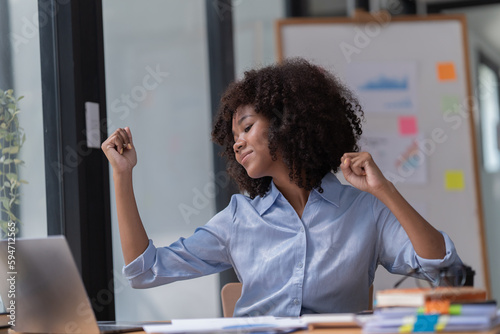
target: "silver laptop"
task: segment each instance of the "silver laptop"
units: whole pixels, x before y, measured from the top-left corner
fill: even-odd
[[[78,270],[65,238],[61,236],[54,236],[41,239],[18,239],[14,242],[6,240],[0,240],[0,294],[6,308],[10,307],[11,300],[15,300],[15,324],[13,328],[16,332],[37,333],[117,333],[129,331],[142,330],[142,326],[134,325],[107,324],[107,328],[100,330]],[[15,286],[9,283],[15,281]],[[14,293],[16,298],[11,298]]]

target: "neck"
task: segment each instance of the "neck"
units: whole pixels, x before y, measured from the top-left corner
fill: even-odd
[[[273,178],[274,183],[278,189],[292,206],[297,213],[299,217],[301,217],[309,196],[310,191],[301,188],[293,182],[289,180],[288,175],[285,177],[277,178]]]

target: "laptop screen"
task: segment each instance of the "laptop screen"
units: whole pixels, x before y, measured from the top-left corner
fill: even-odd
[[[14,306],[15,320],[15,325],[13,329],[17,332],[48,333],[99,333],[97,323],[79,273],[65,238],[61,236],[56,236],[40,239],[15,239],[14,253],[11,242],[10,253],[7,240],[0,240],[0,264],[2,268],[0,275],[2,282],[10,278],[14,285],[10,284],[10,288],[1,283],[0,293],[6,308]],[[9,268],[9,255],[14,254],[15,266]]]

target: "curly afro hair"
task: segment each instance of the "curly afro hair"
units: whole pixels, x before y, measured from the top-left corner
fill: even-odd
[[[280,155],[290,172],[288,177],[300,187],[309,190],[316,188],[321,192],[320,182],[327,172],[339,170],[341,156],[346,152],[354,152],[359,150],[357,143],[362,132],[361,123],[363,112],[357,100],[349,89],[344,86],[337,78],[320,67],[299,58],[285,60],[281,63],[245,72],[243,79],[230,84],[222,97],[212,132],[212,140],[223,147],[221,155],[227,157],[227,172],[237,183],[241,191],[247,192],[251,198],[264,195],[269,189],[271,177],[251,179],[244,168],[236,161],[233,149],[234,141],[232,130],[232,120],[239,106],[252,105],[256,113],[260,113],[269,120],[270,126],[268,134],[269,148],[272,159],[276,160]]]

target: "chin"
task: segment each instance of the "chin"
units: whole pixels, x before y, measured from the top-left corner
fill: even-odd
[[[263,177],[266,175],[262,175],[261,173],[256,173],[256,172],[251,170],[247,170],[247,174],[250,178],[254,179],[258,179]]]

